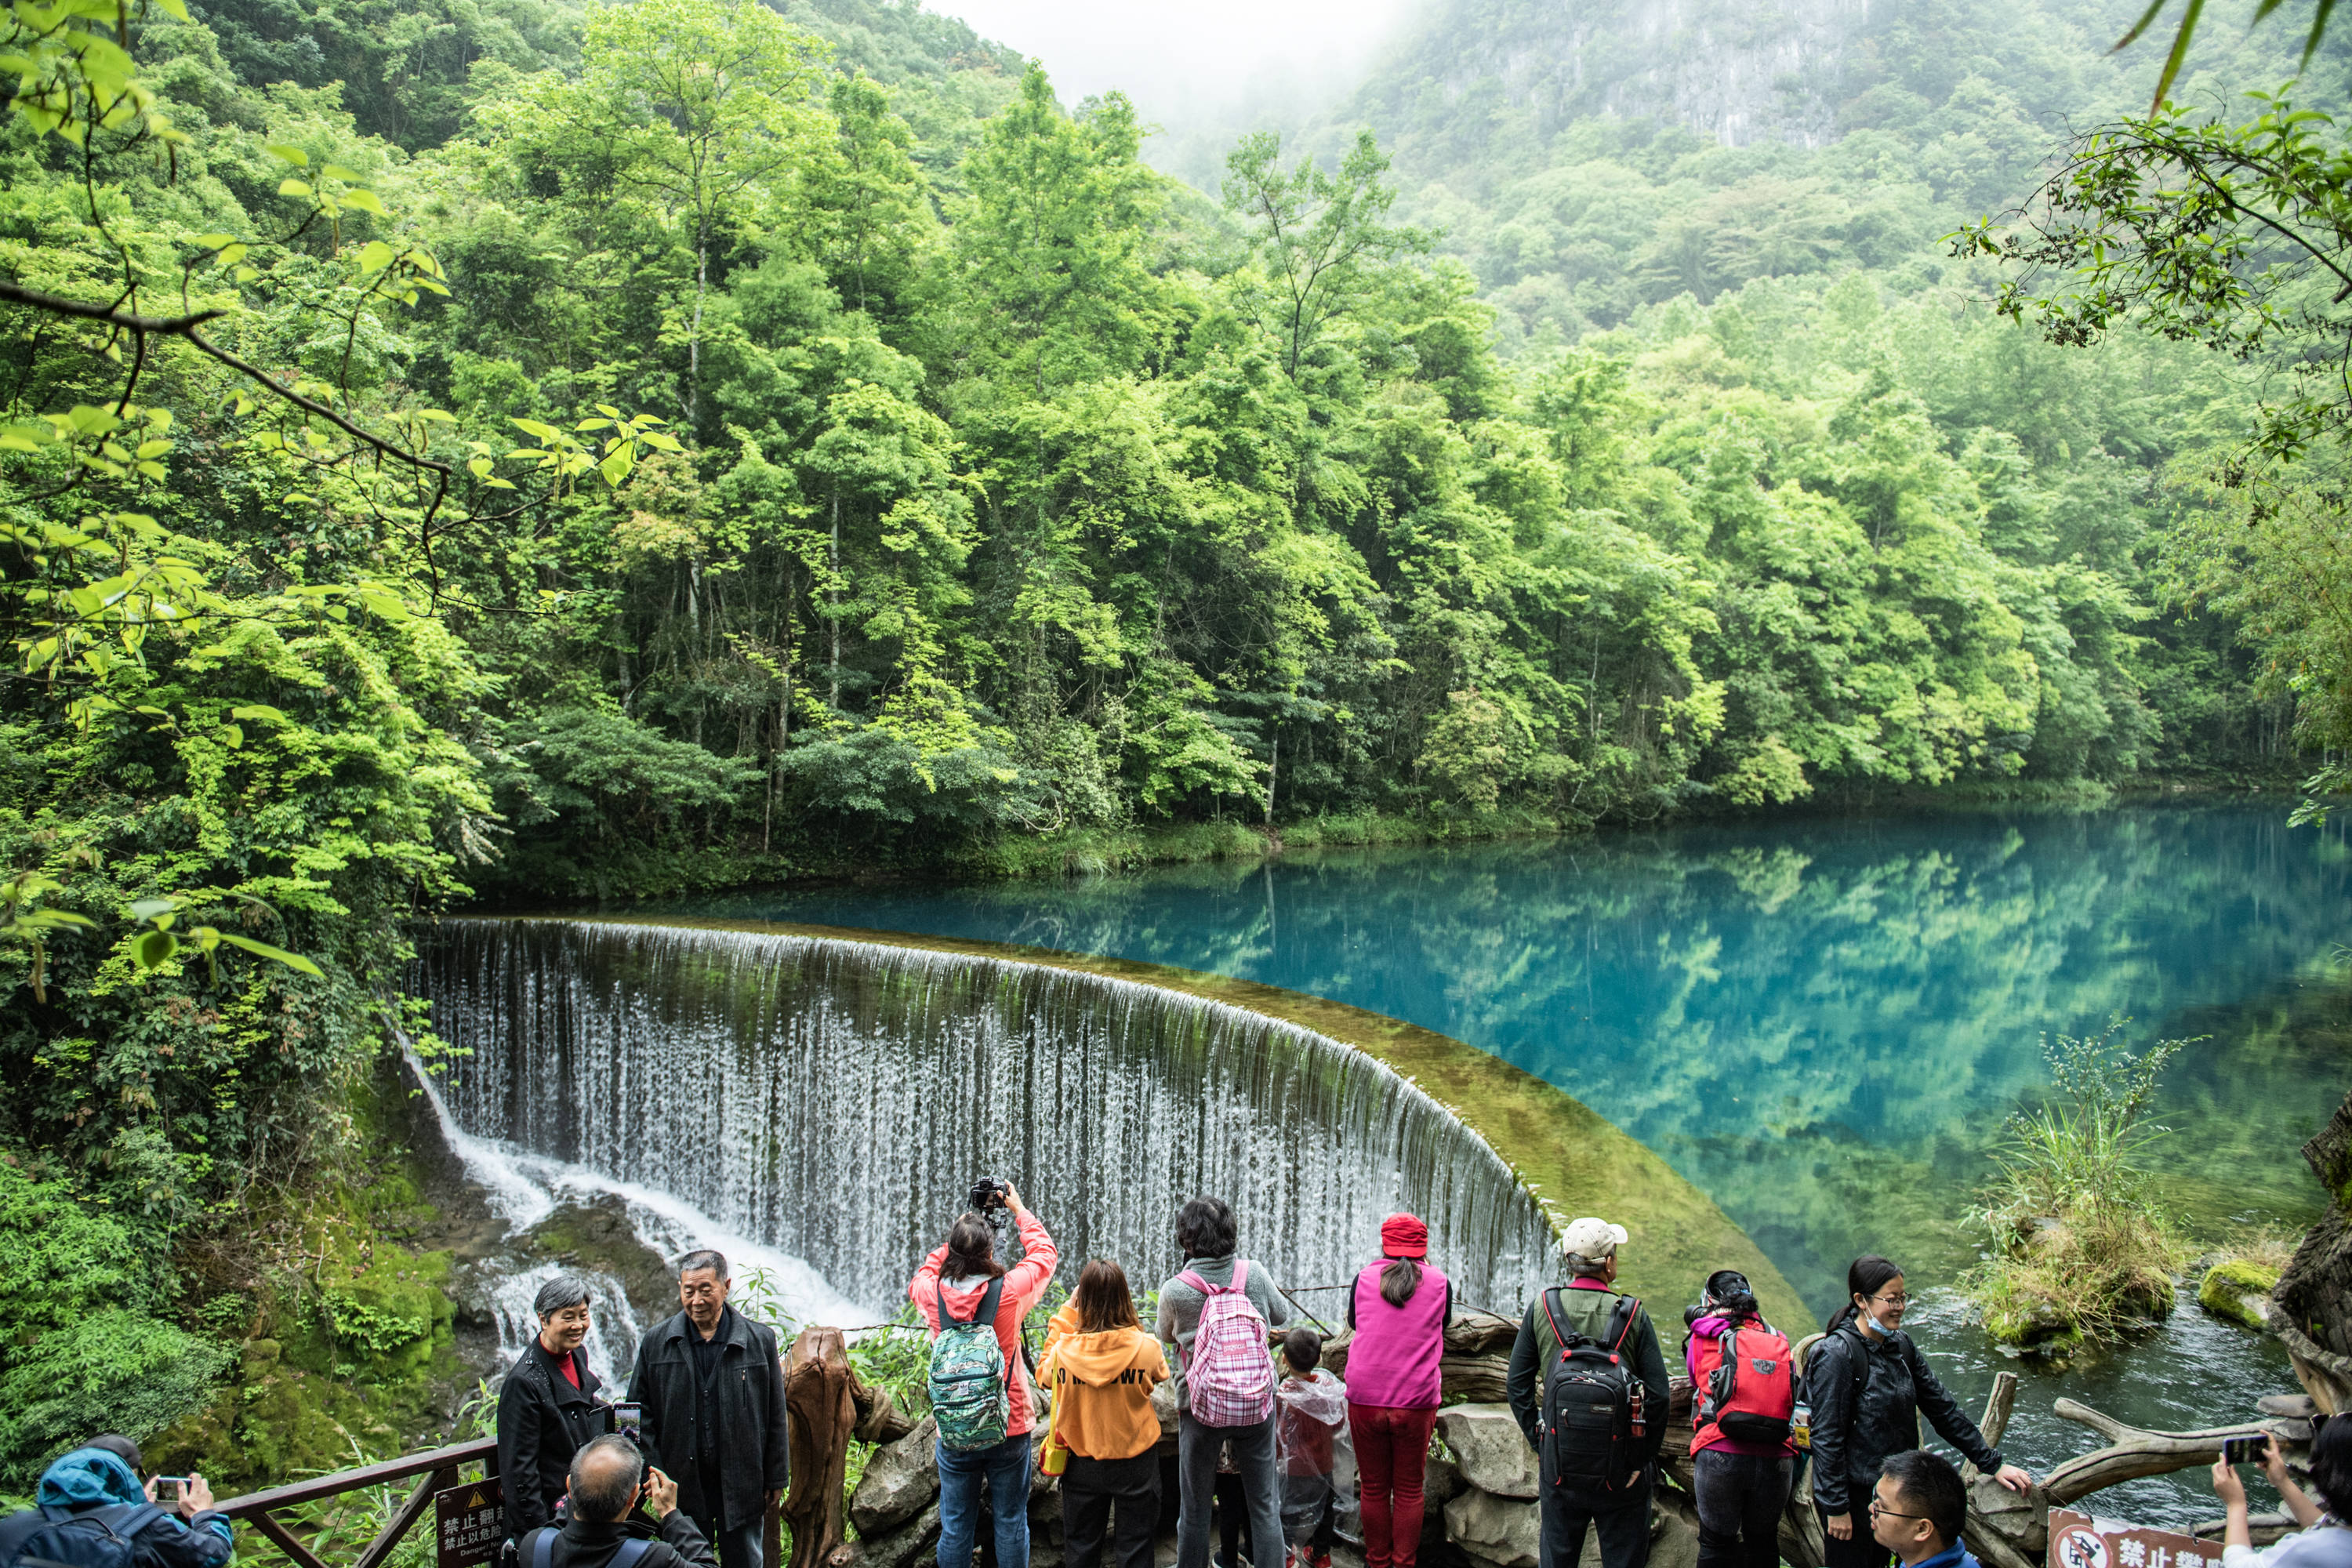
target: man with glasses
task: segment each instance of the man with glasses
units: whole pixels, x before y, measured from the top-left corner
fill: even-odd
[[[1868,1507],[1873,1538],[1905,1568],[1979,1568],[1961,1540],[1967,1508],[1967,1490],[1958,1469],[1939,1456],[1916,1448],[1895,1455],[1886,1460]]]

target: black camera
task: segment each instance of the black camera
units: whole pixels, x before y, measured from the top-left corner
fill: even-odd
[[[605,1434],[622,1436],[634,1444],[641,1444],[642,1405],[631,1402],[614,1402],[604,1406]]]
[[[984,1217],[1007,1208],[1010,1184],[1000,1179],[983,1176],[974,1183],[970,1194],[971,1208]]]

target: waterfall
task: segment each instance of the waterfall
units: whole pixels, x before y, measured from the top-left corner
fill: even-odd
[[[1379,1220],[1406,1207],[1430,1221],[1432,1261],[1456,1279],[1462,1301],[1513,1311],[1552,1275],[1551,1223],[1492,1149],[1425,1094],[1364,1053],[1292,1024],[1154,986],[1031,963],[839,940],[591,921],[446,920],[424,933],[411,989],[432,1002],[435,1032],[457,1051],[441,1087],[455,1130],[477,1149],[548,1163],[642,1201],[685,1205],[699,1224],[805,1262],[841,1297],[886,1316],[982,1174],[1011,1178],[1054,1235],[1067,1268],[1097,1255],[1120,1260],[1139,1290],[1175,1271],[1172,1218],[1187,1196],[1213,1192],[1235,1208],[1244,1248],[1293,1288],[1343,1283],[1376,1254]],[[1338,1321],[1343,1297],[1303,1297],[1318,1316]]]

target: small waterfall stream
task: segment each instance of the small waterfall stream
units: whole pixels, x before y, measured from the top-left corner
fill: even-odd
[[[410,988],[432,1002],[436,1033],[461,1051],[440,1087],[450,1118],[477,1159],[551,1167],[653,1206],[686,1205],[706,1225],[807,1263],[821,1278],[787,1295],[853,1302],[885,1316],[981,1174],[1011,1178],[1053,1232],[1065,1260],[1114,1257],[1141,1289],[1175,1268],[1171,1220],[1183,1199],[1204,1190],[1226,1198],[1241,1218],[1243,1247],[1295,1287],[1341,1283],[1375,1253],[1378,1220],[1402,1206],[1430,1219],[1433,1259],[1455,1277],[1465,1301],[1512,1311],[1552,1272],[1551,1223],[1492,1149],[1426,1095],[1363,1053],[1294,1025],[1157,987],[1018,962],[799,936],[587,921],[447,920],[425,933]],[[1327,1294],[1306,1303],[1328,1319],[1341,1299]]]

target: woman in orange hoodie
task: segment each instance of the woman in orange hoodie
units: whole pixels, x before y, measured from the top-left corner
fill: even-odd
[[[1040,1373],[1053,1394],[1052,1432],[1072,1453],[1061,1479],[1066,1568],[1098,1568],[1114,1503],[1117,1507],[1116,1544],[1118,1568],[1151,1568],[1159,1510],[1159,1467],[1154,1451],[1162,1433],[1150,1399],[1152,1389],[1169,1376],[1160,1342],[1139,1324],[1125,1274],[1116,1262],[1098,1259],[1085,1264],[1075,1294],[1049,1321]]]

